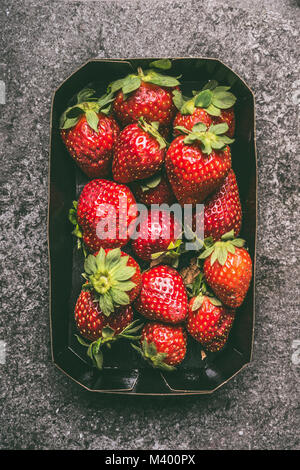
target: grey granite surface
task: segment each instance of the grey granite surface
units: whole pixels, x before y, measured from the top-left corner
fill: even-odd
[[[299,278],[298,257],[299,201],[297,194],[299,169],[297,165],[300,97],[299,62],[299,6],[296,1],[282,0],[184,1],[178,0],[28,1],[1,0],[1,33],[0,79],[6,86],[6,104],[0,104],[1,185],[1,266],[0,349],[0,448],[25,449],[299,449],[299,353]],[[54,89],[73,71],[90,57],[170,56],[204,56],[220,58],[244,78],[256,95],[257,111],[257,139],[259,182],[258,193],[259,197],[255,340],[253,362],[245,370],[212,396],[207,398],[188,397],[167,399],[91,397],[80,389],[52,365],[50,351],[48,297],[47,209],[48,187],[47,181],[50,103]]]

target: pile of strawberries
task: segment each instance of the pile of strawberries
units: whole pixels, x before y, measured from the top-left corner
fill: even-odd
[[[172,370],[183,361],[186,353],[188,333],[201,344],[205,352],[218,352],[225,346],[238,308],[246,296],[252,278],[252,262],[243,240],[237,237],[241,229],[242,211],[236,178],[231,166],[231,149],[235,128],[234,104],[236,99],[228,87],[211,80],[200,90],[187,97],[181,93],[179,77],[170,76],[165,73],[171,66],[171,60],[161,59],[151,63],[148,70],[141,69],[108,85],[107,93],[98,99],[93,89],[87,88],[78,93],[76,103],[64,111],[60,121],[61,136],[68,151],[78,166],[90,179],[70,211],[69,218],[74,225],[73,232],[84,251],[84,283],[75,307],[75,321],[79,332],[78,341],[87,348],[88,356],[98,368],[102,368],[104,357],[115,340],[129,341],[137,352],[153,366],[165,370]],[[204,214],[194,211],[192,228],[201,222],[204,226],[204,236],[189,266],[179,270],[182,259],[187,259],[184,226],[174,215],[159,205],[169,206],[176,202],[183,206],[189,203],[195,210],[198,204],[204,204]],[[149,207],[144,212],[137,206],[137,202]],[[146,267],[143,273],[138,263]]]

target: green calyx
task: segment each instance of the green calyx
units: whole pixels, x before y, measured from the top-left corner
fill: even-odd
[[[179,263],[180,256],[185,252],[184,245],[184,241],[183,243],[182,239],[177,239],[175,242],[171,241],[166,251],[158,252],[152,254],[151,257],[152,261],[160,258],[165,262],[176,268],[178,267]]]
[[[72,233],[76,238],[77,236],[77,248],[80,249],[82,248],[85,257],[87,254],[84,244],[82,240],[83,235],[77,220],[77,211],[78,203],[77,201],[73,201],[72,206],[69,210],[68,216],[69,220],[74,227]]]
[[[132,346],[152,367],[157,368],[164,371],[173,371],[177,369],[173,366],[167,364],[164,361],[167,356],[167,353],[158,353],[156,347],[154,343],[148,343],[146,339],[142,343],[142,348],[136,346],[136,345],[132,344]]]
[[[196,91],[193,92],[194,97],[190,98],[183,97],[180,92],[176,90],[176,94],[173,93],[173,100],[175,105],[183,115],[192,114],[196,108],[203,108],[209,114],[213,116],[220,116],[221,110],[231,108],[236,103],[236,96],[229,92],[230,88],[229,86],[218,86],[218,82],[211,79],[203,88],[200,92]]]
[[[159,126],[159,122],[154,122],[150,123],[146,122],[143,117],[140,117],[138,123],[139,127],[156,139],[159,144],[160,148],[161,149],[165,148],[167,144],[165,140],[161,135],[158,130]]]
[[[102,369],[103,365],[103,353],[101,349],[104,345],[110,348],[112,343],[120,339],[124,339],[132,341],[136,341],[140,339],[140,335],[135,334],[143,327],[143,324],[137,324],[140,320],[135,320],[123,329],[121,333],[115,335],[115,330],[109,326],[103,328],[101,337],[91,343],[86,342],[84,339],[77,335],[75,335],[79,343],[83,346],[87,347],[87,353],[88,357],[92,360],[94,366],[98,368],[98,369]]]
[[[142,181],[142,182],[140,185],[141,188],[143,192],[146,192],[157,187],[160,184],[162,177],[161,173],[158,173],[153,176]]]
[[[198,310],[202,305],[205,297],[208,297],[211,303],[216,306],[222,306],[222,302],[214,296],[214,295],[208,288],[204,280],[204,277],[201,271],[197,276],[192,284],[186,286],[188,293],[189,297],[195,298],[192,307],[192,311]]]
[[[234,238],[234,230],[230,230],[232,231],[228,232],[221,237],[221,241],[213,242],[211,238],[205,240],[205,248],[203,252],[199,255],[198,259],[205,259],[211,255],[210,263],[211,267],[217,260],[222,267],[226,263],[228,252],[235,254],[235,248],[237,247],[242,248],[245,244],[245,240],[238,238]]]
[[[112,102],[114,98],[112,93],[108,93],[99,98],[94,97],[95,90],[86,87],[77,94],[77,101],[75,105],[70,107],[65,110],[60,119],[60,123],[59,125],[60,129],[68,129],[75,126],[83,115],[85,115],[88,124],[94,131],[98,133],[98,125],[99,119],[98,114],[100,111],[104,114],[109,114]]]
[[[94,294],[95,300],[94,301],[99,303],[100,310],[108,317],[116,308],[130,304],[130,299],[127,292],[132,290],[137,285],[130,280],[136,272],[136,268],[128,265],[129,255],[123,256],[120,248],[113,249],[105,253],[105,249],[101,248],[96,256],[90,254],[85,260],[83,277],[88,281],[83,286],[83,290],[92,290]]]
[[[182,126],[176,126],[174,128],[187,135],[184,140],[184,144],[192,144],[198,141],[201,145],[203,153],[210,154],[214,148],[214,150],[222,150],[225,146],[234,142],[235,141],[224,134],[228,131],[228,127],[227,123],[216,124],[216,125],[213,124],[207,129],[205,124],[199,122],[193,126],[191,132]]]
[[[111,83],[108,87],[108,93],[114,94],[121,89],[125,100],[127,97],[127,95],[139,88],[142,82],[155,84],[160,86],[169,87],[174,87],[180,84],[177,78],[171,76],[165,75],[157,71],[154,69],[167,70],[171,68],[171,61],[168,59],[161,59],[150,63],[150,69],[144,71],[139,67],[136,73],[132,73],[121,79],[119,79]]]

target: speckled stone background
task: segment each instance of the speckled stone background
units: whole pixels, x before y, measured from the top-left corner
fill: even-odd
[[[300,97],[299,64],[299,3],[287,0],[246,0],[220,1],[174,0],[30,1],[1,1],[1,41],[0,78],[6,87],[6,104],[0,104],[1,155],[1,273],[0,343],[2,350],[0,369],[0,448],[14,449],[299,449],[299,353],[296,342],[300,339],[297,235],[299,226],[297,158],[299,154],[297,139]],[[207,398],[185,397],[162,399],[90,397],[52,366],[50,352],[48,298],[47,209],[48,188],[47,183],[50,103],[53,91],[68,75],[88,59],[96,57],[169,56],[207,56],[220,58],[244,78],[257,96],[257,139],[259,182],[259,212],[256,301],[256,323],[253,363],[213,396]]]

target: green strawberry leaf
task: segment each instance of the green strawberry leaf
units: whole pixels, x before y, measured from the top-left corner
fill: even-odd
[[[89,101],[90,98],[95,94],[95,90],[90,88],[83,88],[77,95],[77,104],[83,103],[84,102]]]
[[[180,91],[176,89],[172,91],[173,97],[173,102],[177,109],[180,110],[183,105],[184,101],[181,91]]]
[[[89,347],[90,343],[88,343],[82,339],[79,335],[75,335],[75,336],[80,344],[86,347]]]
[[[139,77],[135,75],[129,75],[124,81],[122,88],[122,92],[126,95],[134,91],[140,87],[141,81],[140,77]]]
[[[129,304],[130,300],[130,299],[127,293],[122,291],[118,289],[112,288],[110,291],[112,299],[117,305],[124,306]]]
[[[160,173],[158,173],[151,178],[143,181],[140,186],[141,186],[142,191],[145,192],[156,187],[160,184],[162,177]]]
[[[205,109],[207,113],[213,116],[217,117],[221,115],[221,110],[213,105],[214,104],[211,104]]]
[[[186,115],[192,115],[194,111],[195,107],[194,99],[189,99],[191,100],[185,101],[180,110],[181,114]]]
[[[202,305],[203,304],[204,296],[201,294],[199,294],[195,299],[192,306],[192,311],[198,310]]]
[[[92,110],[87,110],[85,114],[86,114],[86,118],[87,122],[92,129],[96,132],[98,133],[98,126],[99,118],[96,112]]]
[[[212,98],[212,94],[210,90],[203,90],[195,96],[194,101],[196,107],[207,108],[211,104]]]
[[[143,81],[158,85],[159,86],[170,87],[174,87],[179,85],[180,83],[177,79],[177,78],[169,76],[163,75],[155,71],[150,69],[143,77]]]
[[[236,101],[236,97],[231,93],[227,91],[223,91],[223,90],[218,91],[217,92],[218,88],[216,88],[213,93],[212,100],[212,104],[218,108],[222,109],[226,109],[230,108],[234,105]]]
[[[62,129],[68,129],[73,127],[78,123],[79,119],[79,117],[75,117],[77,118],[69,118],[65,119],[63,124],[59,127]]]
[[[215,89],[218,85],[218,82],[215,80],[209,80],[206,84],[202,89],[203,90],[211,90]]]
[[[167,70],[171,68],[172,66],[171,60],[169,59],[161,59],[151,62],[149,66],[150,68],[153,67],[163,70]]]
[[[214,297],[210,297],[210,299],[209,299],[211,303],[215,306],[221,306],[223,305],[221,301],[218,299]]]
[[[209,132],[211,132],[215,134],[215,135],[219,135],[223,134],[228,131],[228,124],[226,123],[222,123],[218,124],[212,124],[209,128]]]

